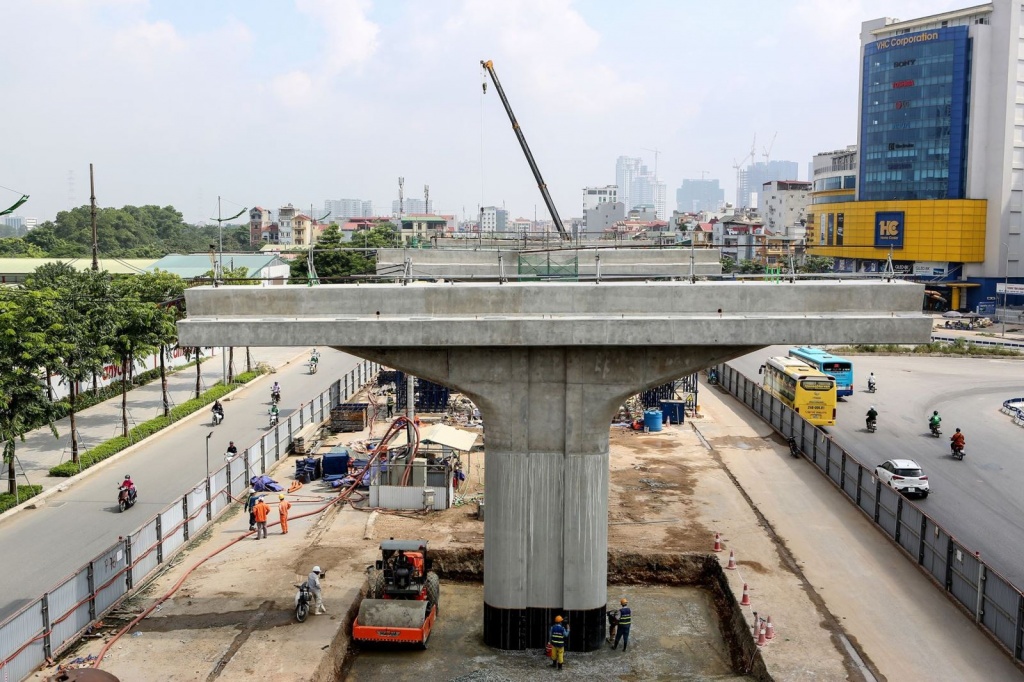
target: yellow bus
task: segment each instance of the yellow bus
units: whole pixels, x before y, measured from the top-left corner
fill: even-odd
[[[790,357],[770,357],[759,371],[763,376],[763,389],[793,409],[802,417],[812,424],[822,426],[831,426],[835,424],[836,416],[837,391],[835,378],[823,373],[800,360]]]

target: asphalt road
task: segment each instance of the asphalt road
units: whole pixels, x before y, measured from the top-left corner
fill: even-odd
[[[836,426],[827,428],[839,444],[864,464],[874,467],[890,458],[914,459],[929,477],[931,493],[927,499],[913,501],[969,549],[978,551],[990,566],[1019,587],[1024,583],[1024,431],[999,411],[1004,400],[1024,395],[1024,361],[1007,359],[868,356],[851,356],[855,374],[855,393],[839,402]],[[774,346],[730,362],[746,376],[758,379],[758,367],[770,355],[785,355],[788,347]],[[966,456],[962,462],[951,458],[948,437],[958,426],[966,436]],[[936,438],[929,433],[927,418],[936,409],[942,417],[942,437]],[[867,432],[864,415],[873,404],[879,414],[877,432]],[[871,371],[876,374],[878,389],[874,395],[866,392],[866,378]]]
[[[157,435],[115,465],[104,467],[66,491],[51,497],[43,508],[23,512],[0,525],[0,575],[4,576],[5,589],[0,600],[0,622],[27,603],[35,599],[111,545],[120,536],[126,536],[203,479],[206,462],[205,438],[210,432],[210,469],[220,468],[229,441],[234,440],[240,450],[256,441],[268,428],[269,389],[275,379],[282,387],[281,423],[302,403],[310,400],[357,365],[360,359],[331,349],[322,349],[318,373],[310,375],[305,362],[294,363],[225,400],[225,420],[220,426],[212,427],[208,411],[165,433]],[[125,473],[130,473],[139,491],[139,502],[132,508],[120,514],[116,502],[117,488]]]

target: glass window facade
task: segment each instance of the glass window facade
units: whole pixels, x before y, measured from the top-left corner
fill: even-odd
[[[966,25],[892,36],[866,45],[864,52],[861,121],[859,200],[964,199],[966,179],[966,150],[970,80],[970,42]]]

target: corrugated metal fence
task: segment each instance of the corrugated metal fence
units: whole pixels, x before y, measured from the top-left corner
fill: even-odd
[[[270,466],[285,455],[298,432],[311,423],[322,423],[329,415],[330,409],[351,397],[375,375],[380,365],[364,361],[309,402],[302,404],[294,414],[233,458],[131,534],[115,542],[105,551],[53,588],[27,605],[0,625],[0,680],[23,680],[66,646],[74,642],[89,625],[102,617],[124,596],[151,575],[178,550],[228,508],[234,496],[246,489],[251,476],[265,473]]]
[[[816,427],[808,423],[787,406],[729,365],[720,365],[718,371],[720,384],[765,420],[785,438],[793,437],[805,455],[914,561],[957,602],[974,615],[975,621],[1007,649],[1019,661],[1024,660],[1024,595],[1021,590],[989,567],[975,554],[911,502],[875,477],[872,468],[863,465]]]

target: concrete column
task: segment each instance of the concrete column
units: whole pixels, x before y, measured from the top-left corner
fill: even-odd
[[[610,420],[624,400],[634,393],[684,375],[723,359],[747,353],[752,347],[719,347],[703,348],[645,349],[553,347],[475,348],[440,350],[345,348],[349,351],[469,394],[481,410],[487,438],[485,484],[488,512],[485,530],[484,638],[489,645],[504,649],[542,648],[555,615],[563,615],[570,623],[570,647],[576,650],[594,650],[604,642],[607,589],[607,544]]]

